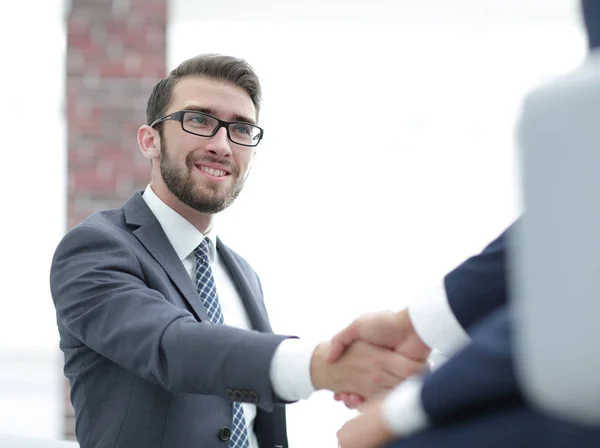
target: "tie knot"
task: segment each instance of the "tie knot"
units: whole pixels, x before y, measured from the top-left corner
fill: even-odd
[[[209,256],[209,243],[210,245],[208,238],[204,238],[203,240],[197,247],[194,251],[197,260],[199,260],[203,261],[208,264],[210,259]]]

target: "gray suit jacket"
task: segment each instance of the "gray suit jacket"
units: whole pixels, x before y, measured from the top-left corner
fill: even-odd
[[[285,336],[274,335],[269,325],[259,279],[247,262],[218,240],[217,247],[243,300],[255,331],[212,325],[196,292],[196,288],[156,219],[144,201],[141,192],[137,192],[120,208],[94,214],[67,233],[55,251],[50,274],[51,291],[56,310],[61,349],[65,357],[64,371],[71,384],[71,399],[75,410],[77,438],[82,448],[120,447],[127,448],[218,448],[227,447],[232,414],[232,401],[255,403],[257,407],[256,432],[261,448],[287,447],[284,404],[274,394],[269,378],[269,368],[273,353]]]

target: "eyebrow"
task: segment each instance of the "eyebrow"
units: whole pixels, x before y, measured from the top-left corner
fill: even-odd
[[[212,115],[217,117],[217,113],[215,109],[197,106],[195,105],[186,105],[182,110],[191,110],[200,112]],[[233,114],[233,121],[239,121],[252,124],[256,124],[255,120],[245,116],[238,114]]]

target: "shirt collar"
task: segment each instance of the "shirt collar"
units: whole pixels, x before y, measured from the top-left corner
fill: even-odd
[[[192,253],[205,237],[209,239],[209,259],[212,264],[216,256],[216,234],[213,226],[209,232],[204,235],[186,219],[171,208],[166,204],[153,192],[152,188],[148,185],[145,190],[142,197],[159,222],[169,241],[175,250],[180,260],[184,260]]]

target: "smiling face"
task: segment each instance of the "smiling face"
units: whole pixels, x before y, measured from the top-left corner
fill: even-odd
[[[184,131],[179,121],[167,120],[159,125],[159,132],[151,128],[151,132],[159,134],[154,143],[157,147],[154,155],[152,187],[156,194],[175,210],[179,209],[173,199],[203,214],[215,214],[225,209],[237,198],[249,173],[256,149],[232,143],[228,138],[227,131],[223,126],[213,137],[202,137]],[[224,121],[242,121],[255,123],[256,109],[248,93],[234,84],[213,78],[198,76],[186,76],[179,80],[173,90],[165,116],[181,110],[196,110],[208,113]]]

